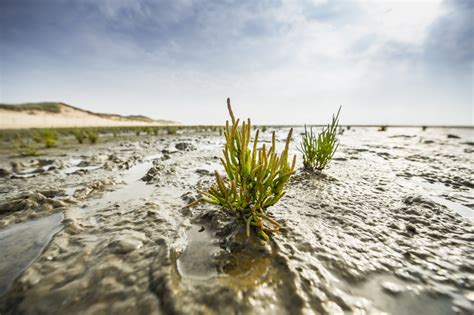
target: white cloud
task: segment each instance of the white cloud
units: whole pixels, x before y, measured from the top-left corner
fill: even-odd
[[[273,2],[236,1],[222,2],[180,1],[83,0],[96,7],[80,28],[72,29],[67,38],[59,38],[56,50],[62,53],[69,69],[55,63],[40,75],[21,65],[11,71],[5,90],[5,101],[23,101],[57,99],[105,112],[140,113],[192,123],[220,123],[221,117],[212,114],[219,112],[227,95],[235,97],[240,109],[262,123],[324,122],[340,104],[344,105],[343,121],[351,123],[402,123],[414,117],[418,119],[432,106],[427,124],[444,121],[466,123],[466,114],[453,115],[451,109],[454,105],[464,114],[472,103],[471,82],[464,73],[447,70],[440,80],[426,56],[426,41],[436,49],[437,42],[430,41],[432,26],[446,11],[440,1],[282,1],[280,5]],[[35,54],[28,62],[41,64],[40,70],[47,68]],[[63,77],[81,78],[73,87]],[[465,22],[460,20],[452,32],[462,30]],[[451,51],[456,51],[456,41],[446,41]],[[33,79],[49,76],[47,85]],[[65,27],[69,27],[67,13],[64,18]],[[446,33],[445,38],[450,38],[452,33]],[[469,53],[458,52],[462,57]],[[455,105],[449,104],[450,96]]]
[[[363,1],[361,4],[367,13],[367,21],[368,32],[372,32],[388,40],[392,40],[412,44],[420,44],[424,39],[430,26],[442,12],[441,0],[397,0],[387,1],[373,0],[371,1]]]

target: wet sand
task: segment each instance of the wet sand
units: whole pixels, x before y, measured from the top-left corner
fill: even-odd
[[[244,238],[240,225],[213,206],[202,204],[193,208],[182,208],[197,198],[196,188],[204,189],[213,182],[212,171],[222,171],[219,160],[224,139],[216,133],[192,133],[164,136],[144,136],[138,141],[120,141],[80,146],[69,150],[52,149],[47,156],[28,158],[6,155],[0,157],[0,252],[0,314],[334,314],[353,313],[426,314],[472,314],[474,310],[474,177],[472,173],[474,129],[390,128],[385,132],[378,132],[376,128],[352,128],[340,136],[341,144],[330,167],[321,173],[308,173],[299,169],[289,185],[287,195],[269,211],[285,227],[266,246]],[[296,149],[302,130],[298,129],[293,139],[292,152],[300,157]],[[276,129],[282,141],[288,129]],[[262,139],[270,141],[270,127]]]

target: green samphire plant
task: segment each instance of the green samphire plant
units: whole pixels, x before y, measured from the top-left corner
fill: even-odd
[[[44,129],[42,132],[43,141],[46,148],[51,148],[57,146],[58,134],[56,130],[48,129]]]
[[[87,133],[87,137],[89,141],[91,144],[95,144],[98,141],[99,135],[96,130],[89,130]]]
[[[177,127],[173,126],[168,126],[167,129],[167,134],[170,135],[176,135],[177,133]]]
[[[245,224],[247,237],[249,238],[252,230],[264,241],[269,241],[269,234],[276,232],[281,228],[280,224],[267,213],[267,208],[277,203],[285,194],[285,188],[290,178],[295,173],[296,155],[290,164],[288,159],[289,149],[292,133],[292,129],[289,131],[284,148],[280,155],[277,153],[275,132],[273,133],[271,146],[267,148],[264,143],[260,149],[258,145],[259,130],[257,130],[252,143],[250,118],[239,127],[239,119],[236,120],[231,108],[230,99],[227,99],[228,110],[231,118],[231,124],[227,120],[224,132],[226,142],[221,160],[227,176],[221,176],[216,170],[215,175],[216,182],[205,192],[199,191],[204,196],[189,206],[202,202],[205,202],[221,206],[224,210],[240,219]]]
[[[41,143],[43,139],[43,138],[42,134],[37,130],[34,130],[31,134],[31,138],[32,138],[34,142],[39,143]]]
[[[14,147],[17,153],[22,156],[26,157],[27,156],[37,156],[39,155],[39,151],[37,149],[30,145],[28,139],[24,140],[18,133],[15,138]]]
[[[81,129],[76,129],[72,131],[75,138],[78,142],[80,144],[82,144],[84,141],[85,136],[86,138],[86,133]]]
[[[329,163],[332,159],[338,147],[337,133],[339,121],[340,107],[336,115],[333,115],[331,124],[326,127],[317,135],[313,132],[312,126],[308,131],[306,124],[301,144],[298,149],[303,155],[303,165],[305,169],[313,171],[314,170],[323,170]]]

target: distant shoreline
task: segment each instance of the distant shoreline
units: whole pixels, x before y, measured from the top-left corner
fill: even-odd
[[[28,127],[8,128],[4,128],[0,124],[0,131],[24,130],[41,129],[55,129],[96,128],[110,128],[131,127],[129,128],[138,127],[167,127],[174,126],[181,129],[201,127],[224,127],[224,125],[217,125],[213,124],[205,125],[191,124],[187,125],[181,124],[129,124],[125,125],[104,125],[98,126],[94,125],[86,126],[70,126],[48,127],[49,126],[41,127]],[[474,126],[466,126],[458,125],[460,126],[439,125],[341,125],[338,127],[347,128],[347,127],[354,128],[380,128],[381,126],[385,126],[387,129],[392,128],[421,128],[425,127],[428,129],[474,129]],[[260,128],[264,126],[271,128],[303,128],[305,125],[270,125],[254,125],[254,127]],[[324,127],[327,125],[307,125],[307,127]]]
[[[28,103],[12,105],[8,104],[0,104],[0,130],[22,129],[67,128],[95,128],[118,127],[150,127],[169,126],[192,127],[204,127],[223,126],[223,124],[182,124],[174,121],[153,119],[145,116],[137,115],[133,115],[125,116],[114,114],[97,113],[59,102],[44,102],[40,103]],[[354,128],[379,128],[383,126],[387,128],[442,128],[451,129],[455,128],[462,129],[474,129],[474,125],[431,125],[419,124],[415,125],[407,124],[395,124],[391,125],[383,124],[340,124],[339,126],[345,128],[349,127]],[[258,124],[254,126],[278,128],[303,127],[304,124]],[[309,127],[323,127],[327,124],[306,124]]]

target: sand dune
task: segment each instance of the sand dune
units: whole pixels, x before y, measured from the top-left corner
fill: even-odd
[[[156,120],[143,116],[125,116],[110,114],[104,114],[96,113],[84,110],[62,103],[30,103],[32,104],[10,105],[0,105],[0,129],[35,128],[41,128],[80,127],[95,127],[118,126],[145,126],[168,125],[176,125],[176,122],[164,120]]]

